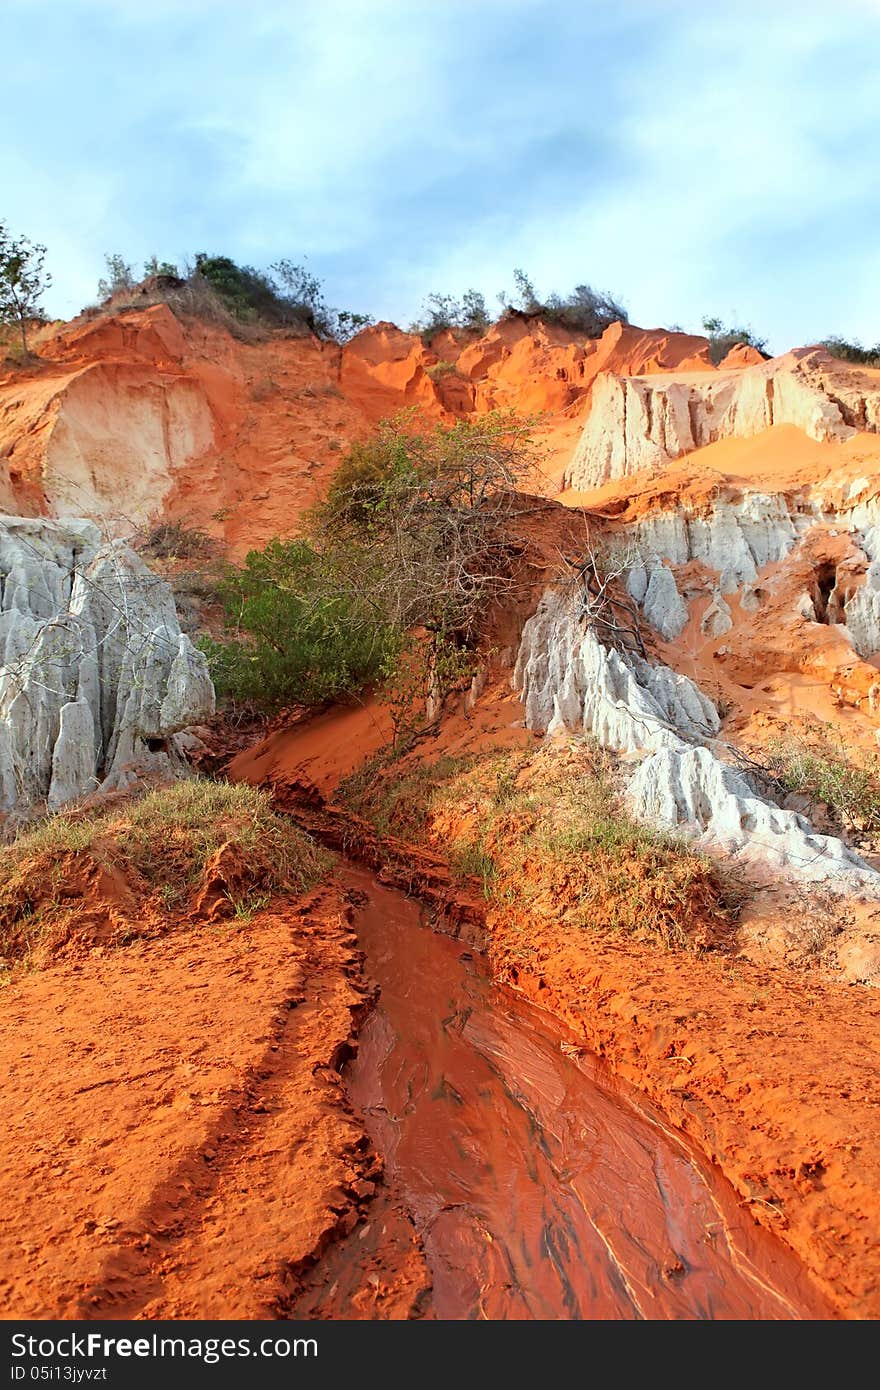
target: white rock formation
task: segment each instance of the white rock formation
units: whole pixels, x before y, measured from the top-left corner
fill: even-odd
[[[679,593],[675,578],[671,570],[664,564],[655,560],[650,569],[644,596],[641,602],[642,611],[646,619],[666,641],[674,640],[688,623],[688,607]]]
[[[880,651],[880,560],[874,560],[868,567],[863,585],[858,588],[844,607],[846,628],[854,649],[864,659]]]
[[[711,639],[722,636],[732,628],[733,624],[731,609],[724,599],[720,592],[716,591],[710,604],[703,616],[701,623],[701,630],[704,635]]]
[[[796,872],[799,877],[813,881],[838,879],[842,887],[852,888],[854,879],[863,879],[866,885],[874,881],[880,893],[880,875],[875,874],[837,838],[816,833],[803,816],[781,808],[759,797],[741,774],[705,746],[689,746],[682,741],[648,756],[638,767],[628,786],[628,798],[635,813],[649,824],[703,834],[702,838],[734,855],[747,851],[749,856],[768,860],[771,866]]]
[[[719,498],[707,513],[697,513],[684,506],[673,512],[658,512],[632,524],[627,536],[646,562],[655,556],[677,566],[696,559],[719,573],[722,593],[730,593],[745,585],[754,585],[760,570],[770,563],[784,559],[813,518],[801,517],[790,513],[783,496],[749,493],[736,500]]]
[[[738,770],[723,761],[710,745],[720,726],[716,709],[691,681],[664,666],[653,666],[639,658],[604,647],[585,623],[570,597],[549,589],[523,630],[513,681],[525,704],[525,722],[530,729],[548,733],[561,729],[593,736],[602,747],[627,755],[643,755],[630,779],[627,794],[635,815],[652,825],[682,830],[730,853],[756,858],[809,879],[851,889],[855,883],[880,892],[880,878],[837,838],[817,834],[804,817],[760,798]]]
[[[646,469],[664,465],[686,453],[726,437],[750,437],[774,424],[794,424],[816,441],[842,440],[862,429],[880,430],[880,392],[841,387],[821,350],[800,349],[768,362],[739,370],[697,373],[684,377],[662,375],[622,378],[606,372],[594,384],[590,414],[566,474],[565,485],[582,491]]]
[[[702,620],[705,636],[719,637],[733,625],[730,610],[721,595],[744,589],[744,607],[755,609],[760,605],[754,590],[761,569],[784,558],[817,517],[790,513],[783,496],[750,493],[735,499],[718,498],[707,513],[692,512],[684,505],[676,511],[653,513],[627,527],[625,550],[630,563],[626,580],[627,589],[649,623],[667,640],[674,640],[688,623],[688,606],[678,589],[674,573],[668,568],[696,560],[719,574],[715,602]]]
[[[677,587],[675,575],[661,560],[674,567],[696,560],[719,575],[713,601],[702,620],[703,634],[710,638],[720,637],[732,627],[732,614],[722,595],[740,592],[743,611],[754,612],[761,606],[760,574],[767,566],[784,560],[815,524],[833,525],[849,533],[870,563],[864,582],[843,605],[836,590],[830,595],[823,621],[839,624],[850,639],[856,653],[864,659],[880,651],[880,499],[874,498],[838,510],[828,502],[806,504],[798,511],[780,494],[749,493],[735,498],[718,498],[707,513],[697,515],[684,504],[678,510],[652,514],[627,527],[625,549],[632,562],[626,580],[628,591],[646,618],[667,640],[674,640],[687,623],[687,606]],[[797,602],[797,610],[812,622],[819,620],[812,597],[805,591]]]
[[[718,732],[719,720],[714,706],[687,677],[603,646],[577,614],[576,606],[563,595],[549,589],[524,627],[513,677],[514,687],[522,693],[527,727],[540,733],[561,728],[591,735],[604,747],[629,753],[664,747],[682,731],[693,737],[709,737]]]
[[[91,790],[125,787],[144,771],[168,771],[180,762],[170,736],[210,715],[215,696],[204,658],[180,630],[170,587],[121,542],[103,543],[99,530],[90,523],[0,516],[0,810],[23,815],[47,805],[52,810]]]

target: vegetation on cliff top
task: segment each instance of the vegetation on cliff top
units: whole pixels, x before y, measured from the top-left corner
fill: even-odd
[[[105,254],[106,274],[97,281],[100,304],[124,309],[126,296],[137,296],[141,304],[148,292],[167,300],[173,308],[223,322],[230,329],[284,328],[343,343],[376,320],[371,314],[329,307],[321,279],[303,265],[282,257],[265,269],[239,264],[229,255],[198,253],[181,267],[152,255],[144,264],[141,277],[120,252]],[[614,321],[629,322],[628,311],[614,295],[580,282],[567,294],[538,294],[533,280],[520,267],[513,270],[514,292],[503,290],[496,295],[504,316],[538,318],[589,338],[598,338]],[[39,300],[53,279],[43,266],[48,249],[23,237],[14,238],[0,218],[0,327],[13,323],[19,328],[25,354],[27,321],[39,316]],[[459,297],[447,292],[431,292],[424,301],[420,317],[409,329],[429,340],[444,331],[484,334],[493,322],[483,293],[472,286]],[[736,344],[750,345],[767,356],[767,340],[745,325],[725,324],[719,316],[705,316],[701,325],[709,340],[711,360],[717,365]],[[821,341],[828,352],[846,362],[880,367],[880,342],[870,348],[832,333]],[[686,332],[676,323],[669,331]],[[95,305],[84,313],[98,312]]]
[[[590,338],[598,338],[614,322],[629,322],[629,316],[623,305],[606,291],[600,291],[587,284],[579,284],[564,297],[554,292],[542,298],[537,294],[533,282],[522,269],[515,269],[513,275],[515,290],[510,299],[504,291],[497,296],[505,311],[522,313],[529,317],[538,317]]]
[[[863,347],[861,343],[856,341],[848,341],[838,335],[831,335],[822,341],[822,346],[833,356],[841,360],[858,365],[863,365],[876,368],[880,366],[880,342],[869,348]]]
[[[709,341],[711,361],[717,366],[735,346],[742,345],[750,346],[766,355],[767,340],[755,334],[751,327],[739,325],[725,325],[718,316],[707,316],[702,319],[702,327]]]
[[[564,297],[554,292],[542,298],[537,293],[533,282],[520,268],[513,271],[514,290],[512,295],[503,290],[497,295],[504,314],[517,314],[556,324],[589,338],[598,338],[614,321],[628,322],[628,314],[623,305],[607,292],[597,291],[587,284],[580,284]],[[449,293],[431,293],[423,305],[421,318],[411,325],[411,331],[419,333],[427,340],[446,330],[483,334],[489,328],[491,320],[483,294],[470,288],[459,300]]]
[[[282,329],[295,333],[312,333],[320,338],[343,342],[374,321],[370,315],[332,308],[327,304],[321,280],[302,265],[287,259],[278,260],[266,271],[239,264],[226,255],[200,253],[180,272],[177,266],[154,257],[144,265],[144,278],[155,281],[155,293],[206,318],[216,318],[220,312],[228,315],[232,325]],[[113,300],[116,308],[120,301],[137,290],[139,282],[133,267],[117,252],[105,256],[107,275],[98,282],[98,297],[103,301]]]
[[[4,221],[0,220],[0,325],[15,326],[20,336],[21,352],[26,357],[28,353],[27,330],[29,322],[39,315],[39,301],[52,282],[51,276],[44,268],[46,247],[32,242],[26,237],[12,235]]]

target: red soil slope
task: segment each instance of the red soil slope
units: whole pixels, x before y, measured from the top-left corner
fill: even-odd
[[[0,1136],[0,1316],[46,1318],[266,1318],[280,1315],[326,1246],[352,1230],[382,1170],[344,1096],[337,1072],[368,1001],[348,906],[338,890],[325,887],[305,901],[262,911],[252,922],[198,926],[103,954],[101,949],[17,978],[4,990],[0,1015],[0,1066],[6,1079],[7,1121]],[[428,1280],[417,1250],[401,1247],[402,1270],[393,1275],[396,1293],[382,1316],[404,1316]],[[367,1305],[375,1310],[377,1290],[367,1288]]]
[[[665,951],[605,930],[599,906],[595,932],[574,931],[560,917],[564,887],[551,903],[534,899],[528,918],[518,917],[505,900],[487,904],[478,887],[466,894],[444,873],[442,855],[456,833],[455,817],[438,820],[428,849],[381,838],[335,803],[337,784],[376,749],[382,716],[370,705],[358,710],[334,710],[309,724],[275,733],[230,766],[233,777],[273,787],[279,805],[314,818],[314,824],[383,868],[383,878],[445,903],[470,938],[481,923],[494,973],[564,1020],[618,1074],[644,1092],[723,1169],[756,1220],[776,1233],[797,1252],[843,1316],[875,1318],[880,1314],[880,1130],[877,1123],[876,1047],[880,1002],[876,992],[725,952],[700,956]],[[454,714],[408,758],[410,763],[490,749],[534,746],[534,738],[522,726],[522,707],[505,683],[489,687],[472,713]],[[480,813],[478,806],[462,804],[459,818]]]

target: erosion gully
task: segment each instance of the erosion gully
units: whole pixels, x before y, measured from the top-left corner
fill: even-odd
[[[378,1004],[360,1031],[358,1053],[345,1069],[348,1091],[385,1163],[386,1187],[361,1227],[327,1254],[296,1315],[337,1318],[351,1316],[352,1299],[403,1219],[422,1242],[433,1285],[420,1313],[442,1319],[819,1319],[833,1316],[791,1252],[754,1222],[726,1181],[633,1092],[623,1086],[556,1021],[492,979],[479,952],[427,926],[419,903],[355,868],[349,873],[366,971],[380,988]]]

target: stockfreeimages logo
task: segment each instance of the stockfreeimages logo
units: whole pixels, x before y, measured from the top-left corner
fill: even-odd
[[[63,1361],[81,1358],[109,1360],[119,1358],[199,1360],[211,1366],[225,1359],[246,1358],[262,1358],[318,1357],[318,1344],[316,1338],[226,1338],[166,1337],[155,1333],[145,1337],[109,1337],[99,1333],[80,1334],[72,1333],[56,1337],[38,1337],[18,1333],[12,1335],[12,1380],[49,1378],[42,1374],[43,1366],[18,1364],[23,1359],[31,1361]],[[84,1373],[82,1380],[94,1378]]]

